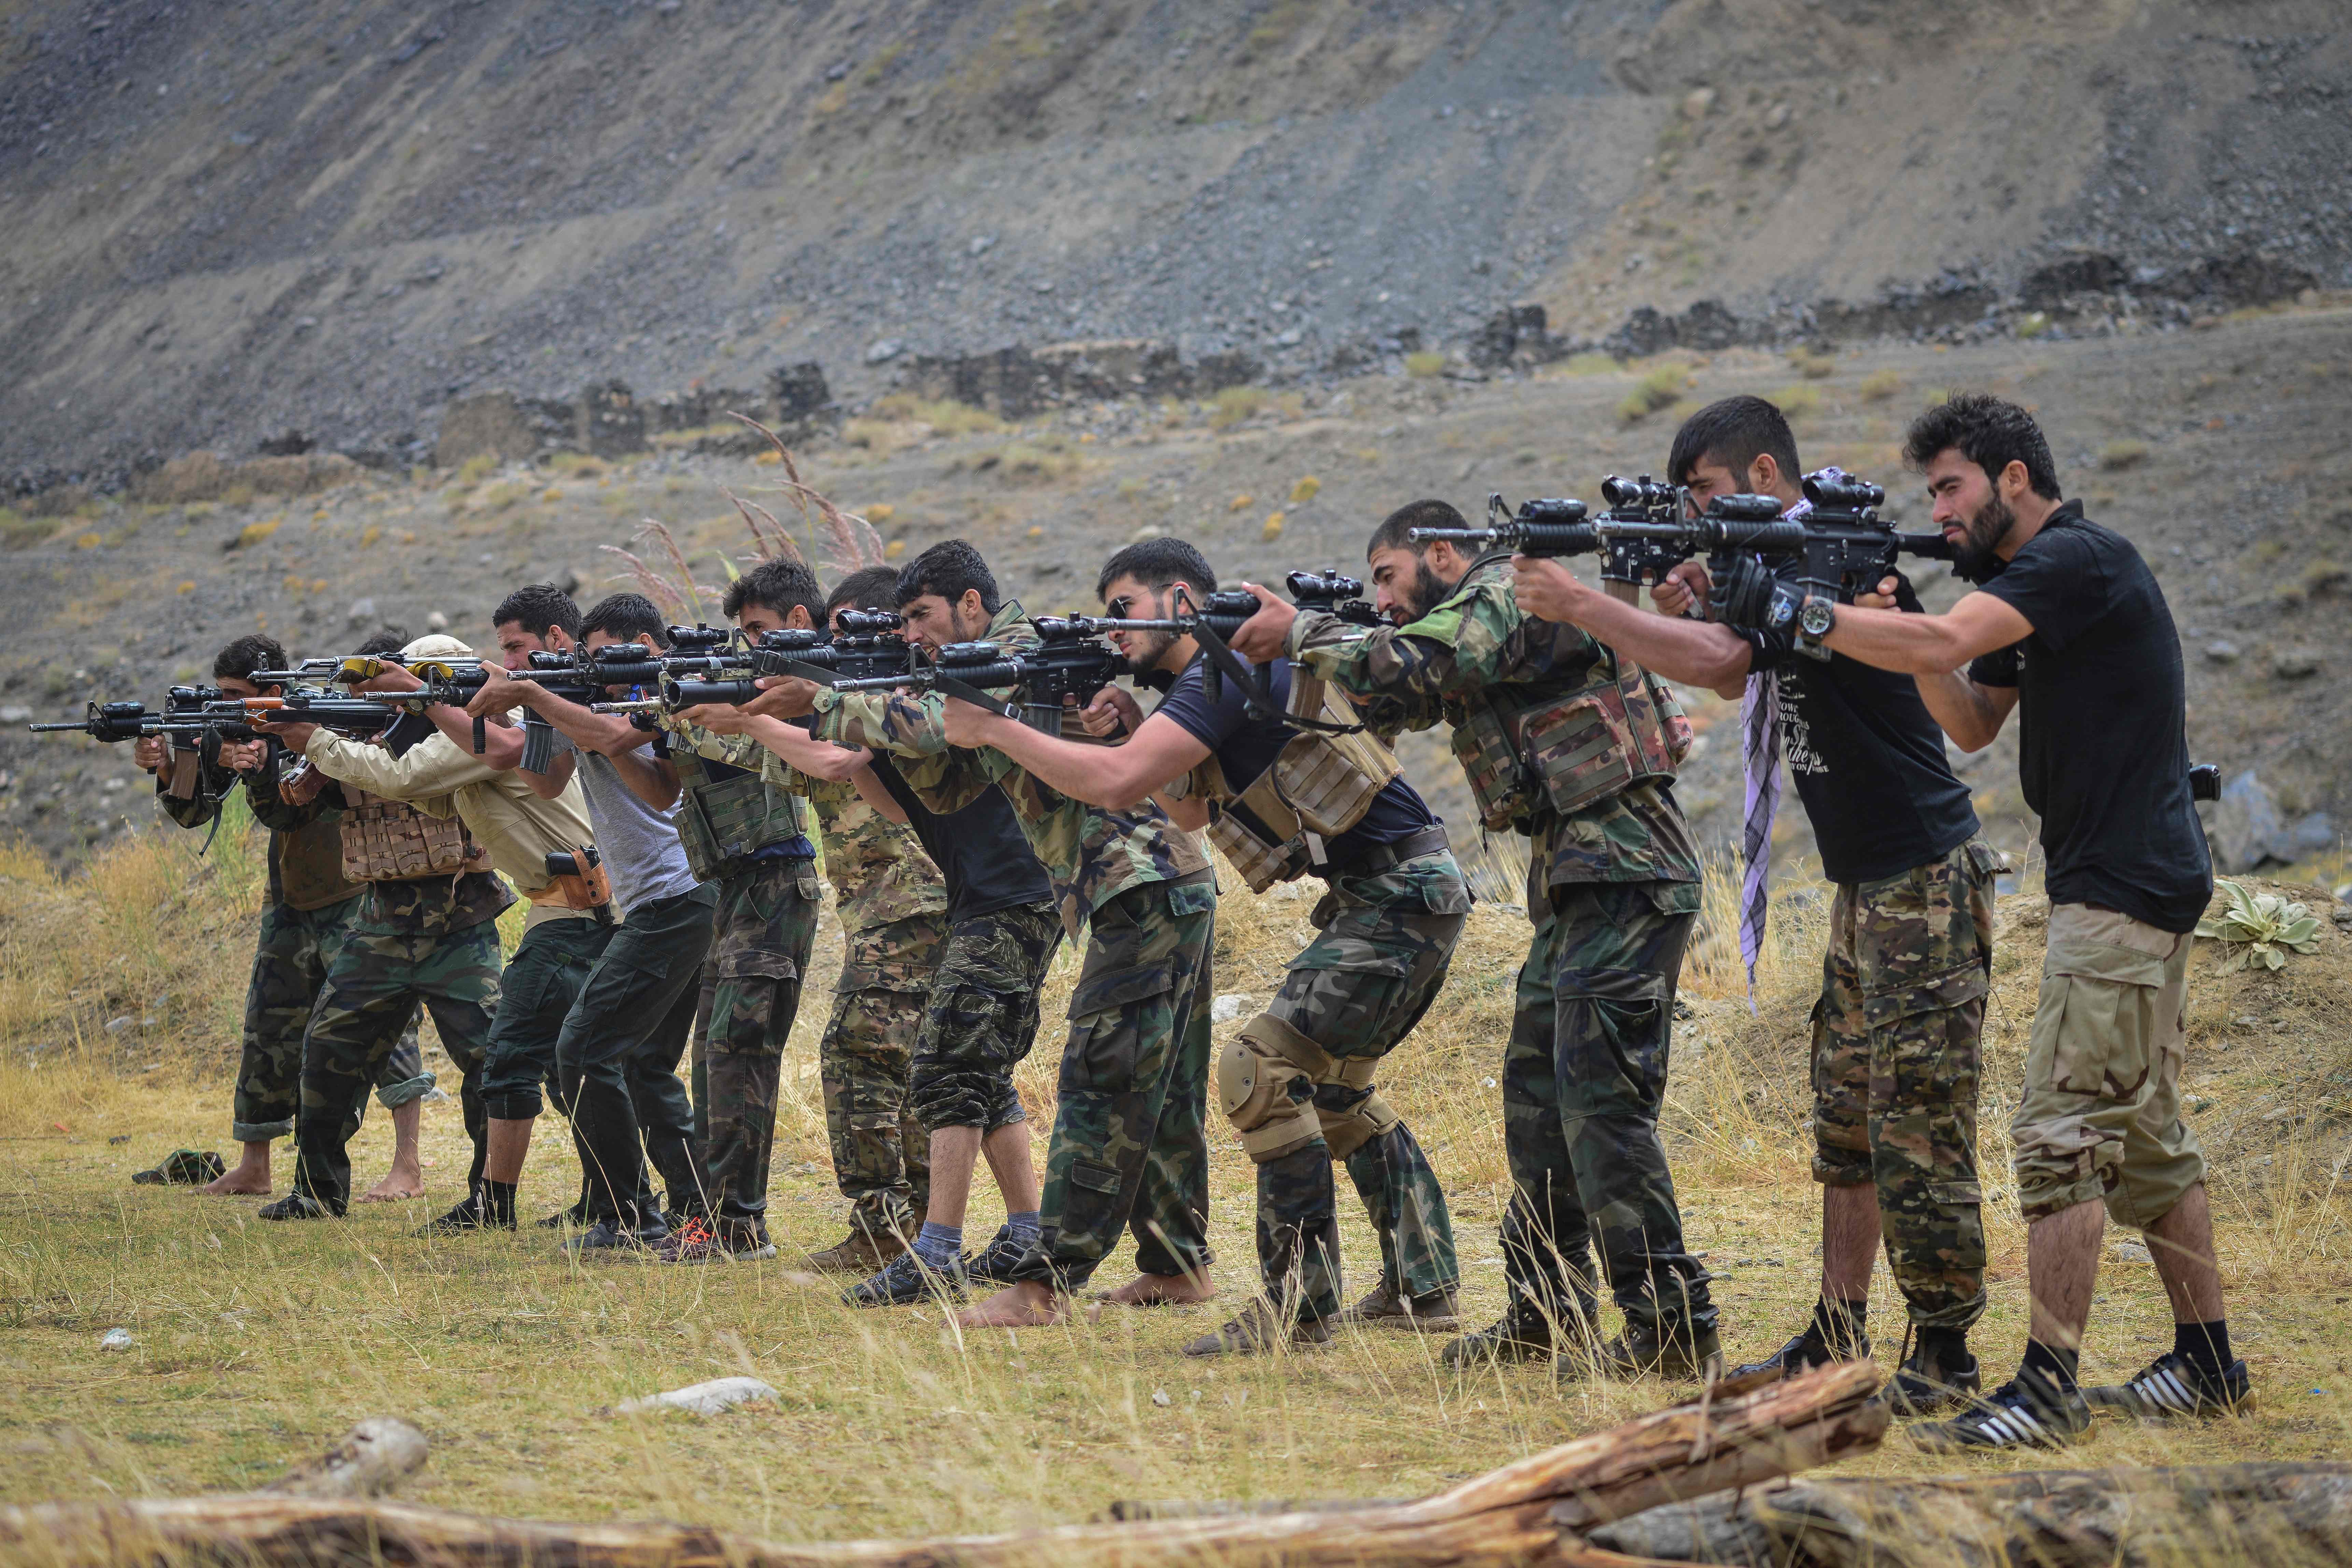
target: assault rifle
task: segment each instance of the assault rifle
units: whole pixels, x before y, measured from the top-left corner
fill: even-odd
[[[1046,735],[1061,736],[1066,709],[1084,703],[1129,668],[1123,655],[1065,618],[1047,616],[1032,621],[1041,641],[1034,646],[1013,649],[992,641],[953,644],[941,648],[934,659],[914,666],[908,673],[835,679],[833,689],[846,693],[908,689],[937,691],[1013,718]],[[1010,701],[994,693],[1012,691]]]
[[[674,710],[707,704],[741,706],[758,696],[760,678],[791,676],[830,686],[842,679],[904,675],[911,667],[901,616],[887,611],[844,611],[838,618],[839,632],[833,635],[811,627],[770,630],[750,645],[732,647],[723,654],[665,658],[657,697],[592,703],[600,713]]]
[[[162,710],[151,710],[138,701],[89,702],[82,721],[28,723],[27,730],[35,733],[80,731],[108,744],[166,734],[200,734],[205,727],[198,718],[205,705],[223,700],[224,694],[215,686],[175,686],[169,689]]]
[[[1831,653],[1819,640],[1831,629],[1832,605],[1871,590],[1897,566],[1900,554],[1950,561],[1954,552],[1939,533],[1900,533],[1877,514],[1885,496],[1882,487],[1827,469],[1804,478],[1801,487],[1811,510],[1790,522],[1797,531],[1794,540],[1748,545],[1756,554],[1799,561],[1799,570],[1786,582],[1728,559],[1710,573],[1728,586],[1715,610],[1723,622],[1742,629],[1792,633],[1797,652],[1825,661]]]

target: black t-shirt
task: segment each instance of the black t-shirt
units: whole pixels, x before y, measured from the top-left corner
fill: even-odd
[[[1298,730],[1276,718],[1253,719],[1236,681],[1222,679],[1218,702],[1210,702],[1204,686],[1205,658],[1197,658],[1174,680],[1155,713],[1165,716],[1213,750],[1228,785],[1239,792],[1265,772]],[[1400,773],[1381,790],[1357,826],[1325,846],[1330,860],[1342,864],[1373,846],[1396,843],[1441,821]],[[1273,662],[1272,700],[1278,706],[1288,701],[1291,673],[1286,658]],[[1227,806],[1269,842],[1277,837],[1244,806]]]
[[[2084,518],[2078,502],[2068,502],[2009,562],[1991,566],[1980,587],[2015,608],[2034,628],[2022,642],[1974,661],[1969,675],[1980,685],[2019,689],[2021,784],[2028,805],[2041,816],[2050,898],[2116,910],[2169,932],[2191,931],[2210,900],[2213,885],[2208,847],[2191,802],[2181,648],[2167,604],[2152,573],[2128,540]]]
[[[1054,901],[1053,889],[1006,797],[993,785],[969,805],[950,814],[937,814],[927,807],[884,753],[876,752],[871,765],[878,781],[907,815],[908,825],[940,870],[947,893],[950,924],[1011,907]]]
[[[1875,668],[1837,653],[1826,663],[1796,653],[1791,634],[1741,633],[1751,647],[1751,670],[1774,673],[1780,712],[1782,752],[1814,831],[1826,879],[1845,885],[1892,878],[1945,857],[1979,831],[1969,793],[1948,766],[1942,731],[1927,710],[1912,677]],[[1900,580],[1898,605],[1915,612],[1921,608],[1907,580]],[[1779,568],[1781,580],[1791,581],[1802,571],[1802,560],[1792,557]]]

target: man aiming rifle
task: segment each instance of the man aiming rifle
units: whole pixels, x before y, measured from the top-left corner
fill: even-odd
[[[268,1195],[272,1190],[271,1143],[295,1134],[307,1035],[328,973],[347,939],[365,889],[345,874],[340,820],[345,805],[340,792],[328,792],[299,805],[282,798],[283,747],[266,739],[225,742],[212,763],[193,745],[182,749],[167,735],[135,742],[133,762],[156,777],[158,805],[182,827],[213,826],[227,788],[241,776],[250,815],[269,831],[266,893],[247,991],[234,1099],[232,1135],[241,1145],[239,1163],[201,1189],[211,1195]],[[360,1201],[377,1202],[416,1197],[424,1192],[418,1150],[421,1100],[436,1080],[423,1068],[413,1006],[395,1047],[374,1078],[377,1099],[392,1113],[395,1144],[392,1168]],[[221,700],[279,696],[281,686],[254,679],[289,662],[281,646],[264,634],[250,634],[222,647],[214,663],[214,687]],[[355,1131],[362,1105],[354,1103],[341,1139]]]
[[[1426,500],[1398,510],[1373,531],[1367,551],[1379,608],[1394,624],[1364,632],[1249,585],[1264,605],[1233,639],[1235,653],[1260,663],[1283,656],[1362,701],[1382,732],[1447,722],[1485,826],[1528,834],[1533,847],[1527,904],[1536,926],[1503,1067],[1506,1142],[1515,1189],[1503,1231],[1509,1302],[1500,1322],[1446,1346],[1449,1364],[1549,1357],[1563,1378],[1601,1371],[1697,1378],[1720,1363],[1716,1311],[1700,1263],[1684,1248],[1679,1211],[1656,1125],[1666,1077],[1675,989],[1699,899],[1698,856],[1670,786],[1689,739],[1679,708],[1640,670],[1580,630],[1528,617],[1513,600],[1507,554],[1466,555],[1444,539],[1418,543],[1414,531],[1465,527],[1452,505]],[[1601,1342],[1591,1258],[1593,1243],[1626,1326],[1614,1342]]]
[[[2063,498],[2049,446],[2028,411],[1988,395],[1958,395],[1919,416],[1906,437],[1906,458],[1925,475],[1935,521],[1976,590],[1938,616],[1874,603],[1833,607],[1820,633],[1833,652],[1914,677],[1929,712],[1962,749],[1981,750],[2020,712],[2020,776],[2028,806],[2039,815],[2051,908],[2042,987],[2011,1131],[2020,1205],[2027,1220],[2032,1335],[2018,1373],[1979,1405],[1913,1434],[1930,1448],[2057,1447],[2088,1427],[2092,1405],[2135,1415],[2209,1415],[2243,1409],[2252,1395],[2244,1363],[2232,1359],[2198,1139],[2179,1116],[2187,976],[2194,930],[2213,892],[2210,852],[2193,808],[2179,640],[2158,581],[2132,544]],[[2107,1217],[2143,1230],[2174,1310],[2175,1344],[2127,1383],[2081,1392],[2076,1377]]]
[[[1256,1236],[1263,1290],[1231,1321],[1185,1345],[1187,1355],[1246,1354],[1328,1342],[1337,1321],[1438,1331],[1455,1328],[1458,1267],[1443,1189],[1411,1131],[1373,1086],[1378,1061],[1410,1033],[1438,992],[1472,900],[1439,820],[1402,776],[1390,752],[1357,728],[1352,706],[1277,659],[1267,682],[1236,667],[1210,696],[1203,644],[1179,612],[1212,601],[1217,583],[1209,563],[1186,541],[1160,537],[1116,552],[1097,576],[1110,634],[1137,680],[1165,691],[1150,718],[1123,689],[1106,685],[1082,714],[1089,733],[1126,737],[1108,750],[1048,736],[1013,720],[950,701],[950,739],[994,748],[1060,794],[1108,809],[1129,810],[1156,795],[1180,827],[1207,831],[1256,891],[1313,873],[1328,885],[1312,918],[1318,934],[1292,961],[1277,994],[1224,1051],[1215,1069],[1222,1106],[1257,1169]],[[1380,1238],[1380,1284],[1343,1313],[1333,1163],[1344,1162]],[[1284,717],[1293,711],[1327,729],[1300,729]]]
[[[1811,1038],[1813,1178],[1822,1185],[1822,1271],[1811,1322],[1769,1358],[1741,1371],[1797,1371],[1870,1353],[1865,1326],[1870,1277],[1882,1241],[1917,1340],[1887,1391],[1897,1409],[1918,1415],[1963,1401],[1979,1382],[1966,1334],[1985,1310],[1985,1251],[1975,1153],[1980,1034],[1990,965],[1994,854],[1981,839],[1968,790],[1952,774],[1936,723],[1911,681],[1843,658],[1801,658],[1792,631],[1752,631],[1638,609],[1578,580],[1560,561],[1520,556],[1513,563],[1516,599],[1530,616],[1579,627],[1656,674],[1744,698],[1742,733],[1749,776],[1741,934],[1751,973],[1765,920],[1766,874],[1783,754],[1813,826],[1825,877],[1836,886]],[[1765,496],[1790,521],[1805,519],[1794,437],[1780,411],[1763,399],[1741,395],[1696,413],[1675,437],[1667,474],[1698,509],[1725,495]],[[1708,577],[1694,562],[1675,567],[1655,595],[1661,608],[1679,608]],[[1774,581],[1792,585],[1807,569],[1801,554],[1780,560]]]

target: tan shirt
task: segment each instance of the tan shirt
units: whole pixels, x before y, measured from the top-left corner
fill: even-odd
[[[457,816],[488,855],[491,864],[529,898],[551,886],[545,858],[551,851],[572,850],[593,841],[585,800],[575,776],[554,799],[541,799],[515,773],[497,771],[437,731],[397,758],[380,745],[340,736],[321,728],[313,731],[304,753],[326,775],[365,791],[403,801],[432,817]],[[584,912],[533,898],[525,930],[551,918],[576,918]]]

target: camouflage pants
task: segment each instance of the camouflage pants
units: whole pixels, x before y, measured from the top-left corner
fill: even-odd
[[[1814,1179],[1828,1185],[1874,1185],[1888,1263],[1915,1324],[1965,1330],[1985,1311],[1985,1247],[1975,1154],[1980,1035],[1990,966],[1994,855],[1981,840],[1973,840],[1899,877],[1839,887],[1832,905],[1822,993],[1813,1011]]]
[[[1503,1091],[1507,1151],[1515,1189],[1501,1235],[1512,1292],[1564,1319],[1594,1310],[1590,1247],[1597,1243],[1604,1277],[1630,1323],[1715,1325],[1717,1317],[1699,1263],[1685,1252],[1673,1184],[1656,1127],[1667,1075],[1675,990],[1700,891],[1695,883],[1579,883],[1556,888],[1534,910],[1538,929],[1517,982],[1517,1016],[1505,1057]]]
[[[696,1142],[693,1107],[676,1073],[692,1030],[702,968],[711,942],[716,893],[706,886],[689,892],[644,902],[630,910],[580,989],[558,1033],[556,1058],[560,1103],[572,1121],[574,1142],[582,1152],[589,1220],[634,1226],[656,1208],[645,1165],[649,1159],[667,1186],[671,1207],[690,1212],[698,1205],[703,1175]]]
[[[350,1172],[347,1143],[356,1105],[379,1073],[419,1002],[431,1013],[445,1052],[460,1072],[463,1121],[473,1147],[468,1192],[481,1180],[487,1121],[480,1091],[480,1075],[499,997],[500,949],[495,921],[486,921],[436,937],[352,931],[336,956],[310,1024],[304,1049],[295,1189],[340,1215],[349,1204]]]
[[[802,858],[759,861],[720,880],[710,954],[701,980],[707,1024],[696,1033],[696,1125],[704,1156],[703,1209],[724,1228],[762,1237],[782,1054],[797,1014],[803,973],[814,939],[822,895],[814,862]]]
[[[317,998],[359,902],[356,897],[306,912],[280,903],[270,903],[262,912],[247,999],[239,1070],[234,1096],[232,1138],[240,1142],[266,1142],[293,1134],[299,1104],[303,1042]],[[412,1007],[405,1030],[376,1080],[377,1100],[388,1110],[408,1103],[432,1089],[435,1076],[423,1071],[415,1011]]]
[[[983,1135],[1023,1120],[1024,1112],[1012,1080],[1013,1071],[1033,1047],[1040,1022],[1039,994],[1062,933],[1055,905],[1046,901],[979,914],[952,925],[927,1000],[911,1066],[909,1105],[926,1129],[979,1128]]]
[[[1332,1152],[1335,1141],[1380,1241],[1383,1283],[1412,1297],[1456,1286],[1460,1278],[1443,1188],[1409,1128],[1377,1099],[1375,1085],[1298,1079],[1290,1085],[1293,1101],[1310,1100],[1322,1131],[1307,1142],[1257,1164],[1256,1241],[1265,1290],[1305,1317],[1326,1318],[1339,1310],[1341,1281]],[[1383,1057],[1410,1034],[1438,993],[1473,899],[1450,852],[1439,851],[1368,878],[1336,878],[1312,916],[1319,934],[1294,959],[1266,1013],[1342,1063]]]
[[[1205,1110],[1211,1039],[1208,1009],[1216,894],[1212,873],[1202,871],[1178,881],[1144,884],[1116,895],[1093,912],[1088,946],[1069,1007],[1070,1026],[1057,1085],[1057,1112],[1047,1155],[1040,1237],[1013,1270],[1020,1279],[1079,1289],[1111,1251],[1123,1227],[1136,1237],[1139,1271],[1160,1275],[1204,1273],[1213,1259],[1206,1235],[1208,1195]]]
[[[869,1235],[912,1234],[914,1216],[929,1206],[929,1136],[909,1108],[908,1092],[914,1042],[922,1024],[925,999],[947,938],[940,918],[923,914],[850,934],[832,1014],[818,1049],[831,1153],[839,1189],[851,1205],[851,1224]]]

